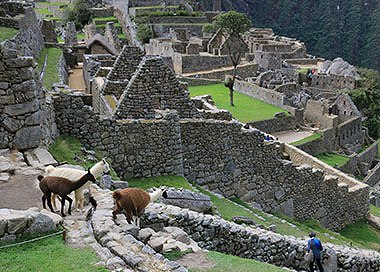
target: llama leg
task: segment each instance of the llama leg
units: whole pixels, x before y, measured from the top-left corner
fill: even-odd
[[[64,196],[65,200],[67,200],[69,203],[68,214],[71,215],[71,211],[72,205],[73,200],[68,196],[66,196],[68,195]]]
[[[132,214],[130,213],[125,211],[125,213],[126,219],[129,224],[132,224]]]
[[[66,215],[65,216],[64,211],[65,197],[63,196],[61,196],[61,213],[62,217],[65,217]]]
[[[51,194],[47,194],[49,195],[46,195],[46,198],[48,206],[53,214],[54,212],[55,214],[55,211],[52,206],[51,199]]]
[[[42,199],[43,208],[46,209],[46,196],[44,195],[43,194]]]
[[[51,200],[52,204],[53,207],[56,212],[57,210],[56,201],[55,200],[56,198],[56,194],[52,194]]]
[[[139,229],[140,227],[140,218],[138,215],[136,218],[136,225]]]

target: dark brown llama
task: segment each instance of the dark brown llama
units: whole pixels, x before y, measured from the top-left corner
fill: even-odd
[[[78,189],[83,186],[86,182],[90,181],[95,182],[95,177],[91,174],[89,169],[87,174],[83,175],[78,181],[73,182],[65,178],[53,176],[49,176],[45,177],[41,176],[42,175],[38,176],[38,180],[40,181],[39,186],[44,195],[42,197],[43,208],[47,209],[46,208],[46,200],[50,209],[54,214],[54,210],[51,201],[51,197],[52,193],[59,195],[61,198],[61,214],[63,217],[65,216],[64,211],[64,204],[66,199],[69,203],[68,215],[71,215],[71,208],[73,200],[68,196],[71,192]]]

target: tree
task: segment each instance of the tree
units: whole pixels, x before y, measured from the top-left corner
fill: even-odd
[[[87,0],[76,0],[72,9],[67,9],[65,12],[64,18],[64,22],[74,21],[77,30],[81,29],[92,20],[92,12],[89,7],[89,6],[86,1]]]
[[[241,35],[250,28],[251,22],[245,14],[234,11],[229,11],[229,12],[220,14],[216,17],[213,23],[216,29],[220,29],[226,39],[224,44],[224,48],[226,49],[234,68],[233,71],[232,79],[228,81],[225,85],[229,88],[230,101],[230,105],[234,107],[233,96],[233,88],[235,81],[236,77],[237,67],[240,62],[241,58],[248,48],[246,44],[243,40]]]
[[[137,38],[140,42],[144,44],[144,43],[148,43],[151,38],[153,38],[153,33],[151,29],[145,24],[138,24],[137,29],[137,35],[136,33]]]

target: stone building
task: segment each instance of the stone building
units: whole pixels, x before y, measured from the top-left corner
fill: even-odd
[[[90,54],[108,54],[117,55],[118,53],[117,49],[113,45],[109,43],[105,37],[98,33],[86,42],[86,47],[87,47]]]

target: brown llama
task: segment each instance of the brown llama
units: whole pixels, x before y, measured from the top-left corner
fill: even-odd
[[[78,180],[73,182],[65,178],[53,176],[49,176],[45,177],[41,176],[42,175],[38,176],[38,180],[40,181],[39,186],[44,195],[42,197],[43,208],[46,209],[46,201],[51,211],[54,213],[54,209],[53,209],[51,201],[51,197],[52,193],[61,196],[61,214],[63,217],[65,216],[64,211],[64,204],[66,199],[69,203],[68,215],[71,215],[71,208],[73,200],[68,196],[71,192],[80,188],[89,181],[95,182],[95,178],[93,174],[92,175],[89,168],[87,173]],[[92,204],[95,200],[93,198]]]
[[[163,189],[159,189],[153,192],[154,193],[149,193],[139,188],[128,188],[120,190],[114,191],[112,195],[115,201],[115,207],[112,214],[115,221],[116,215],[123,212],[126,217],[127,222],[130,224],[132,223],[132,219],[137,227],[140,227],[140,217],[143,213],[146,207],[164,194],[165,197],[165,192]]]

